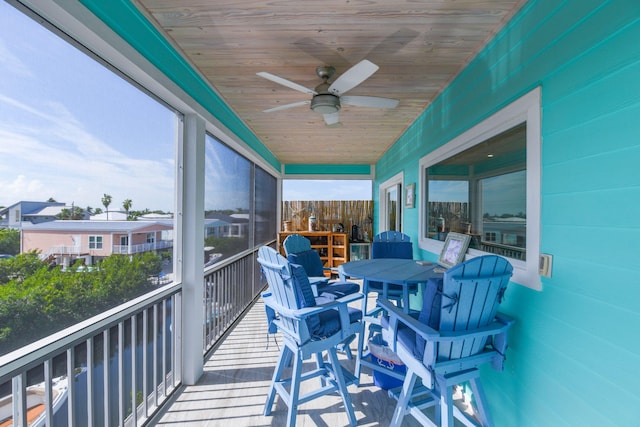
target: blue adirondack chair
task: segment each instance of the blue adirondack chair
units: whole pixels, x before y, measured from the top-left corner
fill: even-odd
[[[413,248],[409,236],[403,233],[396,231],[385,231],[374,236],[372,244],[371,259],[382,258],[413,259]],[[390,284],[388,288],[388,293],[387,298],[395,301],[399,305],[409,302],[402,301],[403,295],[402,286]],[[382,295],[383,288],[382,283],[372,281],[368,282],[366,292],[375,292]],[[410,286],[409,293],[413,294],[417,293],[417,286]]]
[[[393,394],[398,400],[391,426],[400,426],[405,415],[410,414],[424,425],[437,426],[453,426],[454,416],[468,425],[491,426],[492,422],[480,378],[479,366],[489,363],[495,370],[502,370],[507,344],[507,332],[514,320],[496,311],[512,274],[512,267],[506,259],[492,254],[471,259],[446,271],[443,279],[430,281],[425,290],[422,310],[417,319],[405,313],[388,300],[379,300],[378,304],[388,313],[388,321],[382,335],[406,366],[407,372],[401,391]],[[453,405],[453,387],[469,381],[475,403],[473,418]],[[431,406],[435,407],[435,420],[431,420],[422,410]],[[421,384],[416,385],[417,378],[421,378]]]
[[[337,392],[341,395],[350,425],[356,425],[356,419],[347,386],[351,384],[357,384],[356,378],[338,363],[337,347],[362,331],[361,313],[359,309],[347,305],[364,297],[359,293],[351,294],[335,300],[329,297],[314,298],[304,269],[300,266],[292,264],[273,249],[267,246],[259,248],[258,261],[269,286],[268,291],[263,294],[264,304],[277,315],[273,321],[283,336],[283,344],[277,365],[275,369],[264,410],[264,415],[270,415],[277,392],[288,407],[287,426],[294,426],[299,405],[326,394]],[[300,382],[316,378],[321,378],[321,387],[300,396]],[[313,357],[317,358],[314,371],[303,373],[303,361]],[[289,378],[285,373],[285,369],[293,363],[293,367]],[[323,360],[326,353],[328,360]]]
[[[332,271],[333,269],[324,266],[322,261],[318,252],[312,249],[310,240],[303,236],[298,234],[291,234],[283,242],[283,246],[289,262],[293,264],[301,265],[309,277],[309,281],[316,296],[318,296],[325,292],[338,296],[342,296],[360,291],[360,286],[356,283],[345,281],[332,281],[324,275],[324,271]]]

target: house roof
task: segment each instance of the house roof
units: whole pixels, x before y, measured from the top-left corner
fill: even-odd
[[[102,221],[80,220],[56,220],[37,224],[25,224],[22,230],[29,231],[64,231],[87,232],[125,233],[131,232],[142,231],[145,229],[154,230],[170,230],[174,226],[166,224],[158,222],[144,221],[140,222],[136,221]]]
[[[62,204],[59,205],[51,206],[47,206],[39,210],[35,210],[32,212],[23,214],[24,217],[47,216],[55,216],[61,213],[62,210],[66,208],[71,208]]]
[[[44,208],[49,207],[64,207],[66,203],[60,202],[49,202],[27,201],[19,201],[7,207],[0,209],[0,215],[4,215],[12,209],[20,205],[21,214],[24,215],[40,211]]]

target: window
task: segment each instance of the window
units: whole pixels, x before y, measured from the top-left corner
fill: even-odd
[[[89,249],[102,249],[103,247],[103,236],[96,235],[98,236],[89,236]]]
[[[494,253],[508,258],[514,267],[513,281],[540,290],[537,262],[539,255],[540,200],[540,90],[536,89],[420,160],[422,199],[420,210],[420,248],[439,254],[448,232],[458,232],[472,235],[468,256],[476,256],[486,253]]]
[[[402,197],[403,175],[400,173],[380,184],[380,216],[379,231],[402,231]]]
[[[261,168],[256,166],[255,171],[255,245],[267,243],[273,239],[277,232],[276,228],[277,222],[276,213],[277,215],[277,180]]]
[[[428,238],[444,241],[449,231],[470,234],[472,238],[470,247],[512,258],[526,260],[526,126],[521,124],[462,152],[425,169],[427,186],[426,196],[427,200],[426,218]],[[484,239],[485,233],[491,236],[491,240]]]
[[[402,231],[402,210],[403,202],[402,198],[403,190],[403,174],[401,173],[380,184],[379,194],[380,200],[379,206],[380,212],[380,232],[385,231]]]
[[[154,232],[149,232],[151,233],[146,233],[146,243],[152,244],[150,243],[155,243],[156,235]]]
[[[277,179],[258,166],[211,135],[207,134],[205,148],[205,237],[205,247],[214,247],[215,251],[213,259],[217,262],[255,246],[275,240],[276,235],[277,191]]]
[[[19,310],[0,310],[0,323],[4,326],[0,338],[0,354],[13,350],[155,289],[155,284],[146,273],[126,275],[127,286],[104,282],[97,271],[116,273],[128,268],[157,274],[158,263],[148,257],[141,263],[121,264],[130,261],[119,256],[105,257],[98,251],[120,241],[114,233],[101,230],[105,235],[90,235],[98,218],[114,220],[113,215],[129,199],[129,215],[170,214],[174,206],[177,113],[106,62],[50,24],[41,25],[43,18],[25,16],[19,3],[0,1],[0,48],[4,62],[0,70],[0,178],[0,206],[12,206],[22,201],[44,202],[55,201],[70,211],[80,210],[88,215],[99,215],[90,221],[81,221],[66,235],[37,230],[56,218],[53,212],[29,227],[42,238],[25,240],[20,257],[29,257],[32,250],[51,255],[47,260],[32,260],[50,267],[45,274],[21,276],[19,280],[0,280],[2,289],[30,289],[20,295]],[[77,293],[78,278],[71,274],[60,275],[59,270],[79,263],[101,268],[83,272],[84,292]],[[46,305],[34,295],[35,291],[57,296],[55,301]],[[171,263],[163,269],[166,278],[174,278]],[[21,214],[29,211],[28,206],[21,212],[14,212],[18,223]],[[81,241],[85,246],[92,254],[81,252]],[[23,328],[26,323],[38,326],[27,330]],[[38,287],[25,285],[37,281]],[[6,305],[0,295],[0,306]]]

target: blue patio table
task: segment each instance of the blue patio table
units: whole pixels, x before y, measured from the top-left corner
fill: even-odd
[[[365,327],[358,340],[356,367],[356,378],[360,378],[361,364],[402,380],[404,375],[380,366],[366,359],[368,355],[368,350],[364,348],[364,331],[369,323],[370,337],[375,329],[380,329],[380,310],[376,308],[370,311],[367,310],[367,295],[369,291],[369,281],[381,282],[383,286],[383,291],[380,297],[387,299],[390,284],[401,285],[403,294],[402,301],[403,310],[409,314],[410,309],[409,298],[409,285],[424,284],[430,279],[442,278],[444,270],[435,263],[405,259],[378,258],[348,262],[337,267],[341,279],[354,278],[363,280],[363,292],[365,296],[362,303],[363,320]]]

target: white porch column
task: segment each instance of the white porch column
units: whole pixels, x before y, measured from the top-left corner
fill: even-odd
[[[176,253],[177,259],[174,264],[177,280],[181,280],[183,285],[182,298],[182,382],[187,385],[194,385],[203,373],[203,331],[204,317],[203,313],[204,273],[204,171],[205,145],[205,121],[195,114],[184,115],[181,134],[177,156],[177,178],[176,183],[177,211],[175,215],[176,239],[177,248]]]

